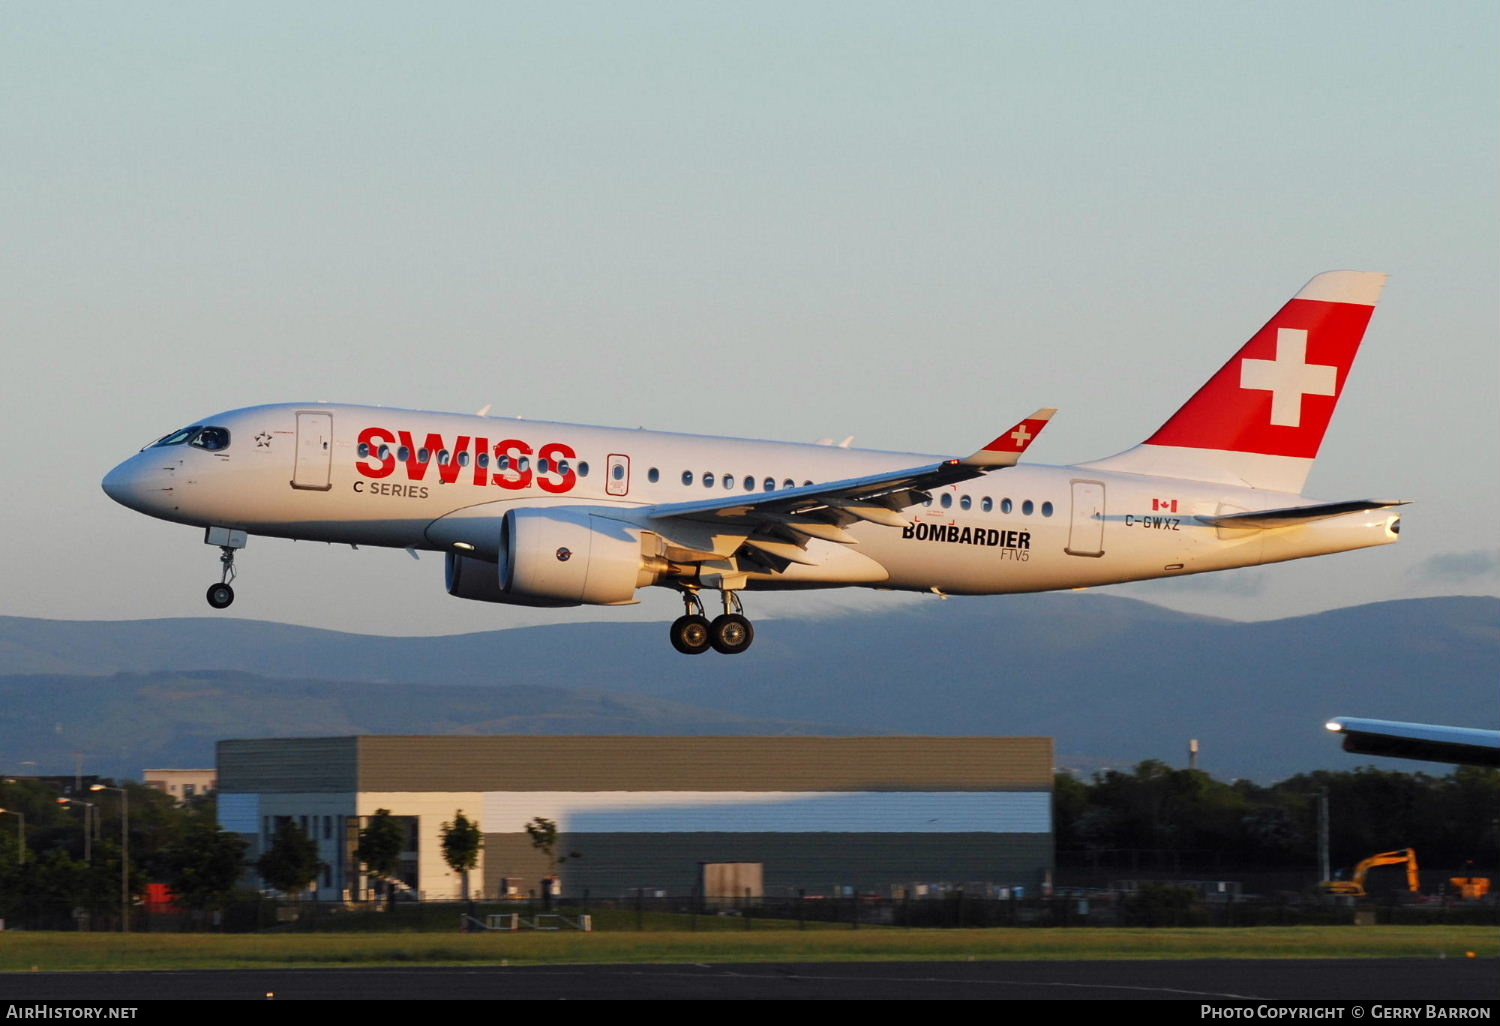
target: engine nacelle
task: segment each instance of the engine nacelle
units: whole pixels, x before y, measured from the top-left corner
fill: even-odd
[[[510,593],[502,588],[496,563],[448,551],[445,555],[445,585],[449,595],[472,600],[535,607],[566,607],[582,604],[577,602],[551,600]]]
[[[498,566],[498,585],[506,594],[564,604],[616,605],[633,603],[636,589],[656,583],[665,567],[643,552],[643,531],[638,527],[573,506],[512,510],[504,516]]]

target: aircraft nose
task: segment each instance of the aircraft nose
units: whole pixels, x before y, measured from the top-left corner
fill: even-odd
[[[139,454],[114,467],[102,480],[101,487],[110,498],[124,506],[140,512],[151,512],[152,500],[160,498],[162,489],[160,483],[148,480],[150,476],[146,467],[143,467]]]

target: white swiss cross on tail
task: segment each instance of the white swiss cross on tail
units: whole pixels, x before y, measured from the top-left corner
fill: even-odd
[[[1273,361],[1245,359],[1241,361],[1240,387],[1244,389],[1267,390],[1272,393],[1270,423],[1275,425],[1300,427],[1303,395],[1335,396],[1338,368],[1334,366],[1309,364],[1306,357],[1308,333],[1305,329],[1278,328],[1276,357]]]

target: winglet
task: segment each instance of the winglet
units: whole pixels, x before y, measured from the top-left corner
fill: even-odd
[[[1029,446],[1040,433],[1056,412],[1056,408],[1045,408],[1036,411],[1013,426],[976,452],[960,462],[965,465],[992,468],[1014,467]]]

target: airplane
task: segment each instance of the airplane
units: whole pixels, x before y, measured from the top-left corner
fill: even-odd
[[[685,606],[668,633],[678,652],[740,654],[755,638],[739,597],[745,591],[853,586],[958,596],[1080,588],[1263,564],[1392,543],[1401,529],[1396,500],[1319,501],[1301,494],[1387,276],[1373,272],[1331,271],[1314,277],[1150,438],[1114,456],[1060,468],[1020,463],[1056,410],[1038,409],[965,457],[944,457],[499,418],[328,403],[268,404],[216,414],[162,437],[110,471],[101,486],[112,499],[143,514],[205,529],[204,541],[220,548],[221,579],[206,592],[213,609],[231,605],[235,554],[253,535],[444,552],[448,594],[477,601],[551,607],[634,604],[643,586],[674,588]],[[699,592],[717,590],[723,611],[709,621]]]
[[[1343,748],[1350,753],[1489,767],[1500,767],[1500,731],[1495,730],[1350,717],[1335,717],[1325,723],[1326,730],[1344,735]]]

